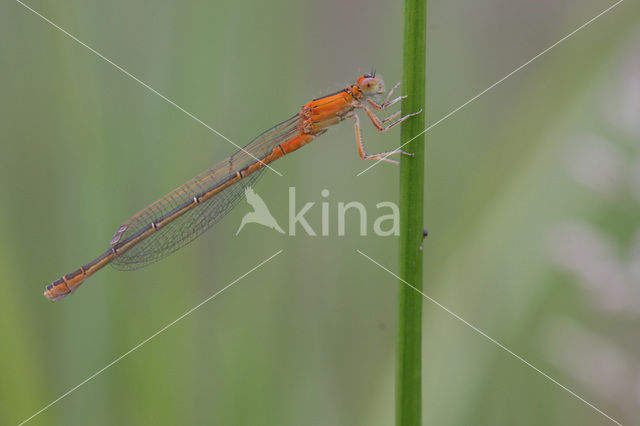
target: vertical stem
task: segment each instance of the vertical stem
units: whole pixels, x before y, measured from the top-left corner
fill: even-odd
[[[396,426],[416,426],[421,424],[421,334],[422,296],[401,281],[399,287],[399,310],[396,385]],[[400,277],[417,289],[422,290],[422,253],[419,249],[423,236],[423,198],[424,176],[424,136],[420,136],[404,147],[405,151],[414,153],[413,157],[402,156],[400,174],[400,250],[399,271]],[[402,115],[425,109],[426,23],[426,0],[404,0],[403,72],[402,85],[408,97],[402,101]],[[401,140],[403,144],[425,129],[425,114],[423,113],[402,123]]]

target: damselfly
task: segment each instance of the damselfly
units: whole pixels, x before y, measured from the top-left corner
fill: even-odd
[[[268,164],[306,145],[335,125],[346,119],[353,119],[359,157],[365,160],[379,160],[398,164],[387,156],[394,154],[413,155],[398,149],[393,151],[370,155],[365,152],[361,136],[359,120],[356,110],[363,110],[376,128],[382,132],[389,130],[420,111],[401,117],[399,111],[384,119],[378,118],[371,108],[382,112],[407,96],[391,97],[398,83],[386,95],[380,104],[376,100],[385,93],[382,80],[371,73],[358,77],[355,84],[337,92],[311,101],[302,107],[300,112],[259,135],[251,142],[225,160],[215,165],[137,213],[118,228],[110,242],[110,248],[91,262],[47,285],[44,295],[51,300],[57,300],[75,291],[85,279],[106,265],[111,263],[116,269],[128,270],[138,268],[158,260],[180,248],[200,235],[227,214],[242,198],[246,188],[253,186]]]

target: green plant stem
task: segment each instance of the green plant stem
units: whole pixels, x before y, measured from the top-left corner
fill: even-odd
[[[399,308],[396,385],[396,426],[416,426],[421,424],[421,338],[422,296],[404,283],[399,282]],[[422,252],[419,248],[423,238],[424,147],[426,138],[422,135],[403,147],[405,151],[413,153],[412,157],[402,156],[400,172],[400,247],[399,276],[418,290],[422,290]],[[426,26],[426,0],[404,0],[403,69],[402,86],[408,97],[402,101],[402,114],[408,114],[425,108]],[[400,140],[404,143],[422,132],[425,127],[425,114],[423,113],[402,123]]]

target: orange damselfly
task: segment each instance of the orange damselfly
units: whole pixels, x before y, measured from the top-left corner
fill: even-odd
[[[247,145],[223,161],[215,165],[137,213],[117,229],[110,242],[110,248],[91,262],[56,280],[46,287],[44,295],[51,300],[57,300],[75,291],[86,278],[108,264],[123,270],[135,269],[156,261],[180,248],[197,237],[227,214],[242,198],[246,188],[253,186],[268,164],[308,144],[331,127],[348,118],[354,120],[356,140],[360,158],[379,160],[398,164],[387,156],[393,154],[413,155],[399,150],[370,155],[365,152],[362,140],[357,109],[363,110],[376,128],[384,133],[410,117],[419,114],[421,110],[399,118],[400,110],[384,119],[377,117],[371,108],[382,112],[407,96],[391,97],[399,83],[389,90],[381,104],[376,101],[386,93],[382,80],[373,73],[358,77],[355,84],[332,94],[312,100],[302,107],[300,112],[259,135]]]

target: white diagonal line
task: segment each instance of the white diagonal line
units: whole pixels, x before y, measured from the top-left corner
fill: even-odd
[[[558,386],[611,421],[617,425],[622,426],[620,423],[567,387],[563,385],[553,378],[520,356],[515,353],[499,342],[446,307],[441,304],[437,301],[424,293],[379,263],[361,251],[355,250],[361,255],[387,272],[418,293],[472,329],[502,349]]]
[[[166,325],[156,332],[139,343],[128,351],[123,354],[63,394],[17,425],[19,426],[23,425],[31,420],[73,392],[106,370],[148,342],[171,327],[184,318],[229,288],[233,285],[265,264],[283,252],[283,248],[257,265],[227,285],[184,313],[174,320]]]
[[[79,44],[83,46],[99,57],[113,66],[123,73],[179,110],[208,129],[216,134],[265,166],[278,175],[282,177],[282,174],[247,151],[242,147],[238,145],[221,133],[185,109],[132,74],[90,46],[53,22],[20,0],[15,1],[66,35]]]
[[[431,129],[459,111],[513,75],[531,63],[551,50],[555,47],[592,23],[599,18],[623,2],[625,0],[620,0],[615,3],[556,42],[539,53],[535,56],[512,71],[464,103],[448,113],[435,122],[430,125],[420,133],[390,152],[393,152],[403,147],[417,138],[421,136]],[[370,166],[366,168],[356,175],[358,177],[388,157],[388,155],[379,158]]]

